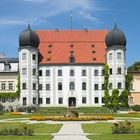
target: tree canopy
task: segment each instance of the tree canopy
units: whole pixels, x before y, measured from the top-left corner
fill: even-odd
[[[127,70],[129,71],[127,72],[140,72],[140,62],[138,61],[139,62],[135,62],[133,65],[129,66]]]

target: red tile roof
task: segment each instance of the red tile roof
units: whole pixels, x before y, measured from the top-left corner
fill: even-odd
[[[39,48],[40,58],[40,64],[69,64],[69,58],[71,54],[73,54],[75,58],[75,63],[78,64],[103,64],[106,62],[106,58],[105,57],[106,53],[105,48],[106,50],[105,39],[106,34],[107,36],[108,31],[106,30],[87,30],[89,31],[83,30],[58,30],[60,31],[52,30],[44,30],[42,31],[37,31],[38,36],[39,34],[40,42]],[[73,53],[70,52],[73,51]]]

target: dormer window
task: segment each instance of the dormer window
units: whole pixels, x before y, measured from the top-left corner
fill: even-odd
[[[7,61],[4,65],[4,71],[10,71],[11,67],[10,63],[8,62]]]
[[[70,64],[76,63],[75,62],[75,58],[72,54],[69,58],[69,60]]]

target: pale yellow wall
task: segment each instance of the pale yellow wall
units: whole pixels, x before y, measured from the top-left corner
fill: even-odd
[[[132,92],[131,95],[132,96],[129,96],[129,105],[140,105],[140,92],[134,92],[136,93]],[[132,99],[133,97],[133,102],[130,102],[130,98]],[[132,101],[132,100],[131,99],[131,101]]]

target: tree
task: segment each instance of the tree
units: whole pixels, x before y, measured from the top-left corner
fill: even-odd
[[[135,62],[134,64],[128,67],[128,72],[140,72],[140,62]]]
[[[109,76],[108,71],[109,67],[106,63],[104,66],[104,102],[106,107],[109,107],[110,105],[110,98],[108,86],[109,80]]]
[[[111,103],[111,107],[115,113],[119,108],[119,90],[118,89],[114,89],[112,90]]]
[[[124,92],[123,90],[120,96],[121,102],[121,106],[123,107],[127,107],[128,108],[129,107],[128,103],[128,99],[129,91],[125,89]]]

